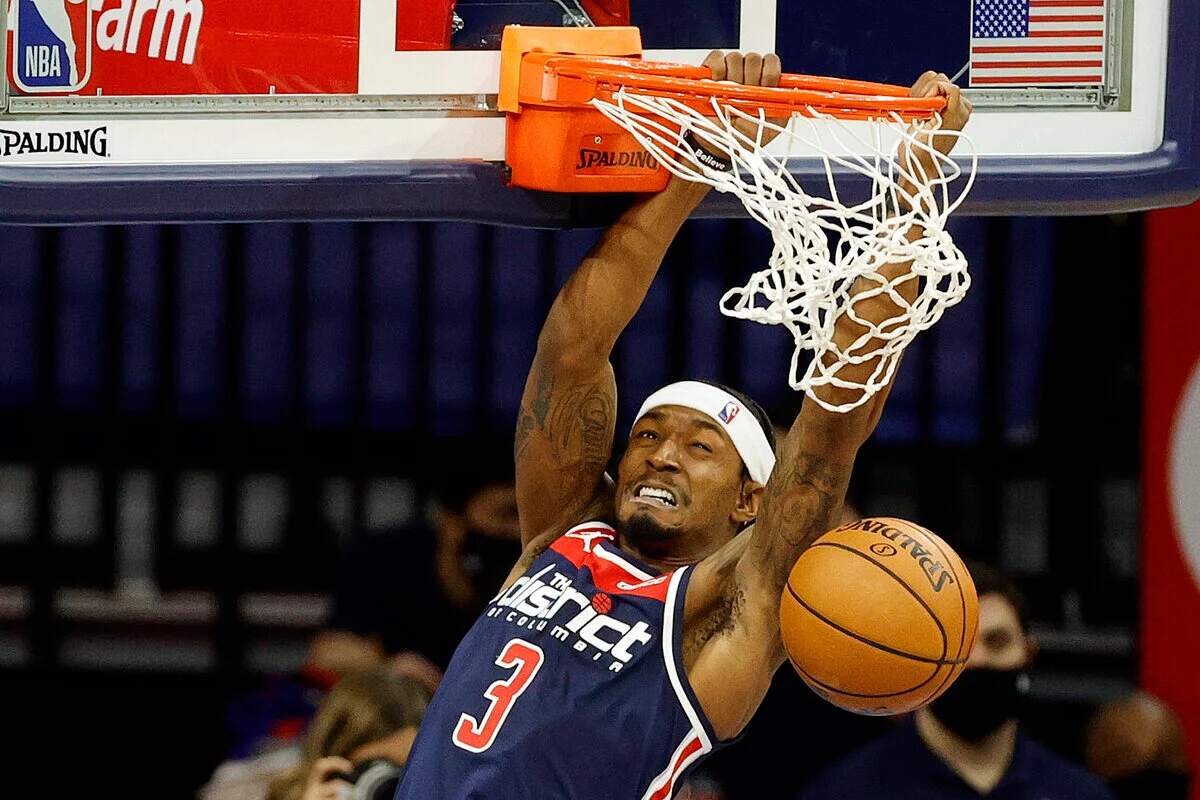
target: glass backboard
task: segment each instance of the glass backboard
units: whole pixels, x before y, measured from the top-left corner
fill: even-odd
[[[641,29],[646,58],[698,63],[710,48],[779,51],[786,70],[909,84],[924,68],[945,72],[969,88],[978,110],[969,132],[984,160],[967,213],[1072,213],[1186,202],[1200,192],[1193,96],[1198,86],[1197,0],[919,0],[902,5],[853,0],[830,4],[778,3],[774,0],[547,0],[543,2],[368,0],[337,5],[309,0],[258,0],[250,5],[189,0],[8,0],[4,37],[7,72],[0,99],[0,221],[298,218],[473,218],[525,224],[588,224],[604,199],[527,197],[503,187],[504,119],[494,104],[499,78],[499,36],[505,24],[569,25],[635,24]],[[706,212],[736,214],[736,205],[717,197]],[[797,157],[794,170],[803,175],[814,166]]]

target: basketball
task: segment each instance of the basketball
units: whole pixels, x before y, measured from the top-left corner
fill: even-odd
[[[781,636],[792,666],[816,693],[841,708],[865,715],[891,715],[915,710],[944,692],[962,671],[973,646],[978,620],[978,603],[974,584],[960,558],[944,541],[926,529],[904,520],[883,517],[860,520],[825,533],[795,562],[780,601]]]

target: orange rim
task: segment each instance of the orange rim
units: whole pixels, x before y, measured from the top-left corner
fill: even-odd
[[[906,119],[925,119],[945,109],[946,101],[944,97],[912,98],[905,86],[788,73],[782,76],[779,87],[760,87],[713,81],[709,68],[672,63],[619,58],[564,56],[545,60],[544,69],[548,75],[596,84],[596,94],[610,96],[622,88],[642,94],[673,98],[703,112],[713,97],[746,111],[763,110],[769,114],[805,113],[809,108],[841,118],[863,119],[884,114],[895,114]]]

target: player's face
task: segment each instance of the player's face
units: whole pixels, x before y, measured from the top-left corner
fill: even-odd
[[[692,530],[711,531],[725,526],[734,527],[731,516],[741,497],[743,467],[741,459],[728,435],[704,414],[678,406],[664,406],[650,411],[636,423],[619,466],[616,501],[617,520],[624,532],[629,529],[657,531],[664,540]]]
[[[1011,604],[1003,595],[990,593],[979,597],[979,626],[976,640],[966,666],[1006,670],[1023,668],[1029,660],[1031,646],[1028,638],[1023,631],[1016,611]]]

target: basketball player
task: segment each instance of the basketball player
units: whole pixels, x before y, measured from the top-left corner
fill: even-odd
[[[518,499],[524,551],[508,582],[461,643],[422,725],[397,800],[515,799],[663,800],[672,796],[683,774],[705,755],[737,736],[752,717],[784,657],[777,608],[786,577],[799,554],[837,519],[856,452],[877,424],[887,391],[847,414],[832,414],[807,401],[776,456],[771,425],[757,404],[735,391],[702,382],[674,383],[649,396],[636,418],[614,481],[605,474],[615,433],[616,389],[609,357],[618,336],[640,306],[670,242],[708,188],[674,179],[663,192],[640,200],[610,228],[560,291],[541,332],[522,403],[515,444]],[[715,79],[755,85],[777,85],[781,69],[778,57],[715,52],[706,59]],[[972,108],[945,76],[927,72],[912,86],[914,96],[946,96],[945,128],[960,130]],[[855,306],[862,317],[881,320],[897,312],[893,301],[883,296]],[[844,316],[836,334],[843,343],[865,330]],[[839,404],[853,398],[845,390],[822,390],[822,398]],[[899,277],[910,265],[894,264],[880,269]],[[874,369],[869,361],[855,368],[859,378]],[[935,143],[947,152],[955,140],[944,136]]]

